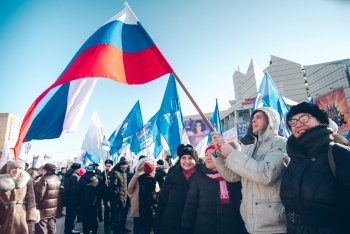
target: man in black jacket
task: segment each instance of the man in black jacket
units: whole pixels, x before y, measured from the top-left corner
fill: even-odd
[[[106,170],[101,173],[101,181],[99,184],[99,191],[101,198],[102,196],[104,207],[104,231],[105,233],[109,233],[112,226],[116,210],[115,206],[113,205],[115,204],[114,187],[112,180],[114,180],[114,176],[112,176],[113,161],[109,159],[108,158],[105,162],[105,169]]]
[[[79,181],[80,177],[78,173],[79,168],[80,169],[81,165],[77,163],[73,163],[70,168],[70,169],[66,174],[65,180],[64,183],[64,203],[66,207],[65,226],[65,234],[78,233],[80,233],[74,230],[73,229],[75,225],[74,221],[75,221],[77,215],[79,204]]]
[[[80,206],[82,217],[83,233],[90,233],[90,231],[96,234],[98,229],[97,211],[98,207],[97,208],[98,192],[97,187],[98,183],[98,179],[94,172],[93,166],[87,166],[86,169],[86,173],[81,177],[79,181],[80,189]]]

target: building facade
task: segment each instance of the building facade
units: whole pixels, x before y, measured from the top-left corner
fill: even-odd
[[[350,118],[349,110],[350,96],[350,59],[347,59],[312,65],[304,65],[275,56],[271,54],[270,65],[263,70],[268,72],[276,85],[279,92],[284,98],[286,104],[290,106],[300,102],[313,100],[321,108],[328,112],[329,116],[339,125],[339,133],[346,135],[349,131],[347,123]],[[245,133],[252,111],[254,100],[263,76],[263,72],[252,59],[245,75],[240,71],[235,71],[232,78],[235,95],[235,100],[230,101],[230,107],[226,110],[220,112],[223,131],[231,130],[235,128],[238,138]],[[200,115],[191,116],[192,119],[200,118]],[[210,117],[210,113],[205,115]]]
[[[20,124],[20,120],[19,116],[16,115],[11,113],[0,113],[0,143],[1,155],[2,157],[2,152],[6,143],[7,143],[9,148],[13,148],[15,145],[17,140],[19,129]]]
[[[263,70],[268,72],[275,83],[279,92],[285,99],[287,105],[293,105],[293,101],[300,102],[313,100],[333,118],[338,124],[342,133],[345,134],[348,132],[347,121],[350,117],[349,115],[350,91],[350,59],[347,59],[312,65],[304,65],[271,55],[270,65]],[[246,75],[237,70],[233,75],[233,79],[235,94],[235,100],[230,101],[231,107],[221,116],[224,131],[229,130],[232,126],[236,126],[241,122],[249,122],[249,117],[252,110],[254,100],[261,81],[261,73],[252,59],[249,66]]]

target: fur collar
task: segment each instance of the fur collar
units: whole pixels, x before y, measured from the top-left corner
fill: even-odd
[[[18,189],[23,187],[27,184],[30,179],[30,175],[25,171],[23,171],[19,177],[15,179],[9,176],[9,174],[4,174],[0,175],[0,188],[1,190],[10,191],[14,189]]]

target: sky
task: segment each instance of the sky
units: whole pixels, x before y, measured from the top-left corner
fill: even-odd
[[[218,98],[220,111],[229,108],[229,101],[234,99],[232,75],[237,70],[246,73],[250,60],[254,59],[262,69],[266,68],[272,55],[306,65],[350,58],[350,28],[349,24],[350,0],[297,0],[291,1],[269,0],[218,0],[214,1],[192,0],[178,0],[174,1],[162,0],[131,0],[127,2],[141,23],[185,85],[203,112],[213,112],[215,105],[215,98]],[[16,114],[22,118],[33,101],[50,85],[55,81],[87,38],[123,8],[123,0],[62,0],[58,1],[36,0],[0,0],[0,80],[1,84],[0,101],[0,112],[8,112]],[[105,134],[108,138],[117,127],[125,118],[135,103],[139,99],[144,122],[148,121],[159,109],[164,93],[168,78],[164,76],[147,84],[135,86],[129,86],[105,79],[98,80],[84,115],[76,132],[68,134],[63,133],[59,139],[49,140],[33,141],[29,155],[47,154],[58,160],[65,158],[72,158],[79,155],[84,136],[88,128],[93,111],[98,111]],[[183,115],[197,114],[196,109],[178,85],[178,89]]]

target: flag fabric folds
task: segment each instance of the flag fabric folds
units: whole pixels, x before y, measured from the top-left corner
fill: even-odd
[[[29,129],[33,132],[42,131],[39,125],[43,124],[42,119],[38,119],[36,125],[30,126],[39,106],[43,106],[42,102],[50,95],[51,91],[57,87],[61,91],[56,95],[61,95],[67,87],[69,82],[86,78],[106,78],[127,84],[143,84],[158,78],[173,71],[168,63],[127,4],[126,2],[124,9],[112,18],[94,33],[83,45],[78,51],[65,69],[55,82],[50,86],[35,100],[27,111],[22,123],[18,140],[15,147],[15,154],[17,158],[22,144],[30,139],[38,139],[35,134],[26,136]],[[59,137],[60,133],[56,128],[53,132],[49,129],[45,129],[45,135],[40,134],[40,139],[50,139]],[[55,125],[59,123],[51,121]]]
[[[218,102],[216,98],[216,102],[213,114],[210,120],[211,124],[212,124],[215,131],[221,135],[222,135],[222,131],[221,120],[218,106]],[[208,139],[208,143],[209,145],[212,141],[211,135],[209,132]]]
[[[0,168],[6,164],[10,159],[10,150],[9,146],[8,141],[6,138],[4,144],[2,151],[2,154],[0,160]]]
[[[119,154],[122,147],[124,145],[130,144],[132,142],[132,138],[136,137],[136,133],[140,131],[143,127],[143,123],[139,101],[138,100],[123,122],[117,130],[111,135],[109,139],[110,145],[110,154],[112,155],[116,153],[118,153]]]
[[[153,151],[153,155],[155,159],[159,155],[163,148],[161,141],[161,137],[160,132],[156,123],[157,123],[158,113],[156,113],[143,127],[143,129],[136,134],[136,137],[134,137],[130,147],[131,152],[135,153],[135,155],[139,154],[141,151],[149,147],[152,147],[152,144],[154,144]]]
[[[286,124],[286,116],[289,110],[282,97],[279,93],[273,81],[270,76],[266,71],[264,75],[262,82],[261,82],[259,90],[255,99],[253,109],[255,110],[256,108],[265,107],[270,107],[274,109],[278,112],[280,116],[280,120],[279,133],[286,137],[290,136],[290,132]]]
[[[68,132],[74,132],[84,112],[96,82],[96,79],[82,79],[67,83],[50,91],[38,104],[36,109],[30,109],[30,117],[26,118],[23,120],[17,143],[15,147],[15,155],[18,157],[22,142],[26,142],[35,139],[51,139],[58,138],[63,131]]]
[[[101,158],[95,155],[91,154],[90,154],[87,152],[85,152],[83,158],[82,163],[85,165],[92,164],[90,163],[95,163],[99,164],[101,160]]]
[[[100,119],[97,112],[93,112],[90,124],[82,144],[82,150],[86,153],[83,159],[88,158],[93,162],[99,163],[100,159],[105,160],[106,157],[104,151],[103,146],[104,136]]]
[[[158,112],[157,125],[160,131],[167,143],[172,156],[174,159],[176,156],[176,150],[179,144],[181,144],[182,130],[184,128],[184,124],[179,98],[175,81],[175,79],[171,73],[169,78],[165,93],[162,102],[161,106]]]

